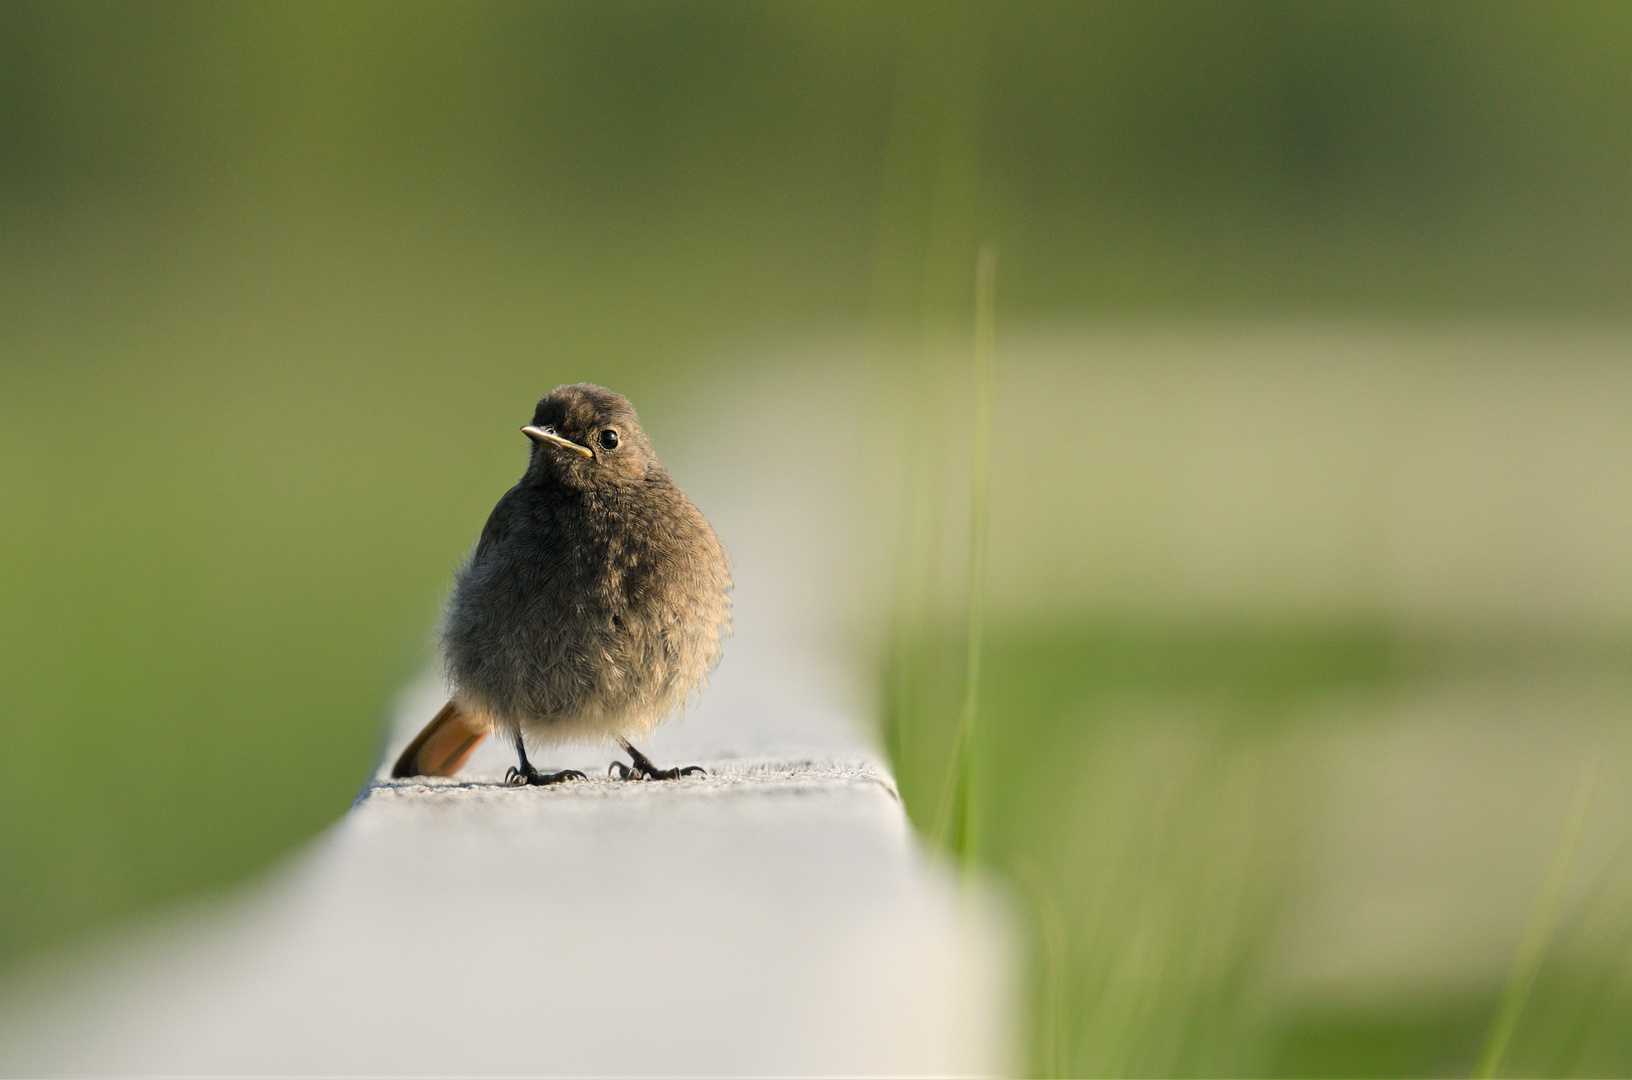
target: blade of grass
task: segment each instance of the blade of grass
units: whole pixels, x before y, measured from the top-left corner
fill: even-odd
[[[945,497],[944,411],[950,396],[943,377],[954,331],[965,309],[965,254],[976,238],[979,124],[983,71],[983,9],[979,4],[902,5],[888,145],[873,262],[870,306],[875,338],[891,355],[916,338],[917,378],[909,411],[913,415],[903,496],[903,527],[899,541],[889,686],[891,707],[886,730],[902,779],[911,777],[901,766],[921,749],[920,731],[936,697],[931,687],[937,660],[932,643],[938,619],[943,551],[941,521]]]
[[[1598,764],[1595,760],[1584,767],[1576,784],[1570,807],[1560,834],[1549,871],[1533,907],[1474,1073],[1477,1080],[1488,1080],[1496,1075],[1505,1056],[1526,1001],[1554,932],[1568,883],[1570,872],[1586,822],[1597,777]]]
[[[965,674],[962,705],[937,832],[965,867],[970,866],[977,848],[972,808],[976,725],[986,591],[986,572],[990,509],[990,458],[994,386],[996,245],[988,243],[981,247],[976,264],[975,375],[975,413],[973,433]]]
[[[1031,895],[1032,905],[1042,932],[1042,950],[1043,974],[1035,1023],[1040,1029],[1041,1058],[1039,1076],[1051,1079],[1065,1075],[1068,1005],[1066,999],[1066,966],[1068,962],[1068,943],[1066,926],[1047,880],[1029,857],[1023,856],[1011,866],[1015,874]]]

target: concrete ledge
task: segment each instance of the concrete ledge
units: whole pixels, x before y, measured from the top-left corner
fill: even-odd
[[[797,733],[809,753],[737,758],[686,752],[749,737],[728,691],[712,717],[652,742],[664,761],[704,764],[710,775],[669,782],[590,781],[526,790],[501,785],[502,748],[483,749],[485,768],[455,780],[374,781],[338,828],[263,887],[221,909],[171,920],[66,977],[59,990],[0,1020],[0,1070],[13,1075],[938,1075],[1002,1072],[1009,1063],[1008,983],[1003,936],[991,912],[929,865],[912,837],[887,770],[852,733],[826,725],[826,753],[810,745],[823,723],[757,724],[758,740]],[[406,703],[399,731],[411,730],[437,691],[425,686]]]

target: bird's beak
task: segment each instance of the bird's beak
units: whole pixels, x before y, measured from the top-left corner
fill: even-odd
[[[557,434],[550,428],[544,428],[528,425],[519,429],[533,441],[540,445],[550,444],[579,453],[587,458],[593,458],[593,452],[588,448],[567,439]]]

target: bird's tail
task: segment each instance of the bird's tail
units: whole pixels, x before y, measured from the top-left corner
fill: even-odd
[[[491,723],[486,716],[463,709],[451,699],[406,748],[398,758],[391,772],[393,779],[418,775],[451,776],[457,772],[491,731]]]

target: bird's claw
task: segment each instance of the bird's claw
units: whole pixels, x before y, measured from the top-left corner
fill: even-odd
[[[609,765],[608,774],[622,780],[670,780],[692,775],[707,775],[707,770],[697,765],[658,770],[645,758],[637,758],[632,766],[616,760]]]
[[[507,771],[504,782],[510,786],[546,786],[570,780],[587,780],[586,775],[578,770],[569,769],[549,774],[540,773],[535,770],[522,771],[512,765]]]

